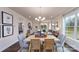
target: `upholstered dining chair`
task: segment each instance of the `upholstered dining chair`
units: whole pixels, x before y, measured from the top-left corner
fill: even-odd
[[[58,42],[56,42],[57,51],[60,52],[64,52],[64,45],[66,38],[66,36],[62,34],[61,34],[59,38],[57,38],[61,40]]]
[[[61,32],[58,36],[58,40],[59,38],[61,41],[63,34]]]
[[[63,34],[61,33],[60,32],[57,38],[60,39],[56,41],[56,43],[60,43],[61,42],[63,38],[62,39]]]
[[[22,51],[24,49],[28,48],[28,45],[26,41],[25,40],[25,36],[24,38],[23,34],[19,34],[18,37],[20,47],[20,51]]]

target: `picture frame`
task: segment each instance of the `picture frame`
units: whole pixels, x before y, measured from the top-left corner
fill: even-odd
[[[30,21],[28,24],[28,29],[31,30],[32,30],[32,27]]]
[[[10,14],[6,12],[2,11],[2,24],[13,24],[13,15]]]
[[[8,36],[13,35],[13,25],[3,25],[2,28],[2,37],[4,37]]]

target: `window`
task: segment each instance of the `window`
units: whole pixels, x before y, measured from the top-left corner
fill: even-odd
[[[69,16],[65,18],[65,23],[66,21],[65,26],[65,30],[66,36],[71,37],[73,36],[74,30],[74,25],[75,19],[75,15],[71,15],[73,16]]]
[[[66,35],[68,37],[73,38],[77,40],[79,40],[79,8],[77,9],[76,9],[70,13],[64,16],[64,20],[62,21],[64,21],[63,26],[63,31]]]
[[[40,30],[41,28],[41,31],[46,32],[47,30],[47,23],[41,23],[40,27],[41,26]]]
[[[77,21],[77,38],[79,41],[79,13],[76,15],[78,16]]]

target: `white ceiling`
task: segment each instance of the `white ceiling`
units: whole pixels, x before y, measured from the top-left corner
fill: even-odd
[[[10,7],[11,9],[24,16],[30,19],[34,19],[34,18],[39,16],[46,17],[46,19],[50,19],[52,17],[50,16],[56,17],[56,16],[64,14],[72,10],[73,9],[75,8],[72,7]],[[30,16],[32,17],[29,17]]]

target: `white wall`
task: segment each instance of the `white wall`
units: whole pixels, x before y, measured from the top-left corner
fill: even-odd
[[[18,33],[18,23],[21,22],[25,25],[23,25],[24,33],[25,35],[26,33],[28,28],[27,27],[27,23],[32,21],[29,21],[29,20],[25,18],[21,15],[12,10],[8,8],[2,8],[1,6],[0,11],[0,25],[1,23],[1,19],[2,21],[1,15],[1,11],[4,11],[8,13],[13,15],[13,26],[14,30],[13,35],[5,37],[1,37],[0,40],[0,51],[2,51],[10,46],[18,41],[17,37]],[[2,35],[2,34],[1,33],[1,35]]]
[[[32,28],[33,32],[37,32],[34,30],[36,30],[35,26],[38,26],[38,29],[40,29],[40,23],[38,21],[32,20],[32,26],[33,30]]]

